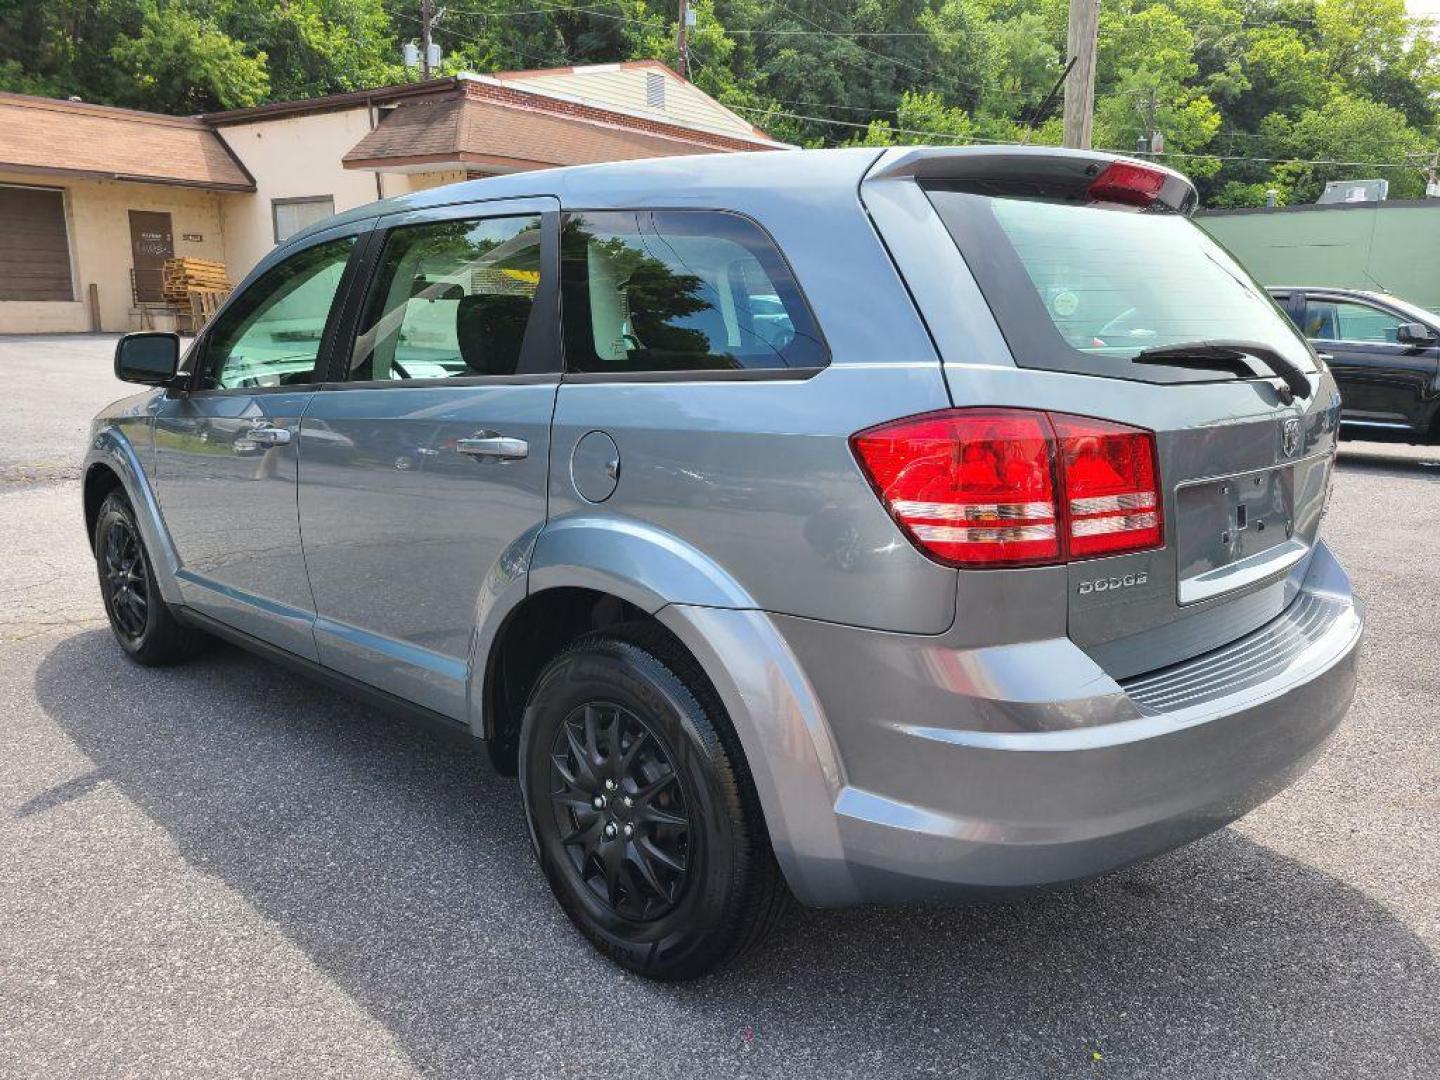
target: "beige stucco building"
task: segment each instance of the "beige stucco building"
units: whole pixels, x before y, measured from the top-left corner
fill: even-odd
[[[193,117],[174,117],[67,101],[0,93],[0,333],[122,331],[164,321],[161,268],[166,257],[187,256],[224,263],[231,281],[238,282],[275,243],[319,218],[381,198],[481,175],[627,158],[785,148],[658,62],[646,62],[455,77]]]

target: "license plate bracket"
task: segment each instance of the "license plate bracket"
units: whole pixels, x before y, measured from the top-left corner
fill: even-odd
[[[1254,579],[1252,571],[1295,547],[1295,469],[1288,464],[1230,476],[1182,484],[1176,491],[1177,519],[1177,573],[1181,603],[1191,602],[1237,588]],[[1302,553],[1307,545],[1297,544]]]

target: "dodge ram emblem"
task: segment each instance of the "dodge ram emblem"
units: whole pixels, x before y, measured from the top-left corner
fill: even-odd
[[[1301,437],[1301,426],[1299,418],[1291,418],[1284,421],[1282,427],[1282,442],[1283,456],[1288,457],[1294,456],[1299,448]]]

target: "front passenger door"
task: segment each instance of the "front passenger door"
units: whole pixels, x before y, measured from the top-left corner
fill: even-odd
[[[189,390],[167,394],[154,420],[157,497],[182,566],[178,574],[183,603],[234,628],[310,659],[316,659],[313,632],[314,604],[303,560],[296,507],[299,421],[313,395],[316,369],[334,324],[332,313],[357,237],[352,234],[325,238],[283,258],[246,286],[214,320],[192,353]]]
[[[1396,337],[1399,326],[1412,320],[1387,308],[1352,299],[1311,294],[1306,297],[1301,326],[1318,351],[1330,357],[1329,365],[1342,394],[1342,420],[1347,425],[1379,435],[1387,431],[1408,432],[1424,429],[1428,423],[1431,388],[1436,376],[1438,350],[1401,344]]]
[[[299,503],[306,561],[316,601],[315,633],[320,663],[456,720],[464,720],[471,645],[482,593],[523,573],[533,541],[545,520],[550,428],[559,377],[557,326],[558,203],[553,198],[504,201],[383,218],[369,244],[376,265],[359,311],[355,342],[339,360],[336,379],[318,392],[302,424]]]

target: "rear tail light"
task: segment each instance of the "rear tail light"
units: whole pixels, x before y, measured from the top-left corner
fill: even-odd
[[[1059,468],[1065,499],[1069,556],[1076,559],[1159,547],[1162,535],[1154,434],[1110,422],[1061,414],[1049,415],[1059,443]]]
[[[957,566],[1034,566],[1160,547],[1163,535],[1154,434],[1101,420],[1031,410],[978,408],[949,410],[884,424],[851,437],[856,457],[890,513],[920,549],[940,561]]]

